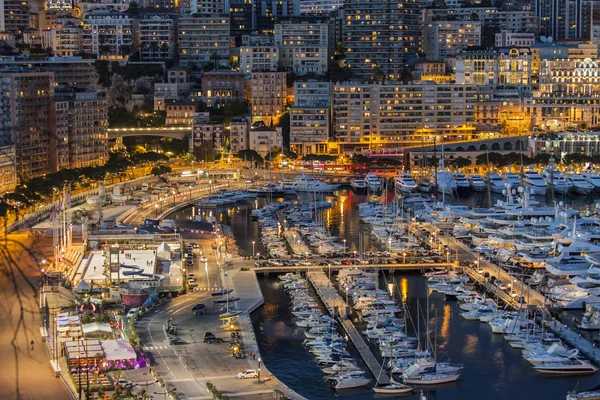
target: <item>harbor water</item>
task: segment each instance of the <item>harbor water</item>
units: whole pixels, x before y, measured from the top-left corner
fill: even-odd
[[[436,333],[438,348],[437,359],[463,365],[464,369],[459,382],[423,389],[428,399],[490,399],[564,399],[567,392],[577,387],[581,390],[597,385],[599,379],[598,374],[585,377],[542,377],[521,357],[521,350],[511,348],[502,335],[494,334],[488,324],[463,319],[456,301],[445,300],[443,295],[433,293],[429,297],[430,331]],[[304,329],[296,327],[292,321],[293,316],[290,311],[290,298],[275,274],[258,276],[265,301],[264,305],[251,315],[263,360],[268,369],[293,390],[309,399],[364,399],[394,397],[389,395],[377,395],[368,388],[354,389],[337,392],[330,388],[312,356],[303,345]],[[369,198],[364,195],[358,195],[350,191],[340,190],[333,196],[326,196],[325,200],[332,201],[332,207],[321,212],[322,221],[340,244],[345,238],[348,251],[356,251],[360,240],[369,249],[377,245],[371,242],[368,225],[361,224],[357,206]],[[260,199],[248,205],[201,211],[191,207],[180,211],[171,217],[177,219],[187,219],[199,212],[215,215],[221,223],[231,226],[239,248],[247,254],[265,252],[260,242],[260,230],[257,222],[251,219],[249,211],[266,203]],[[414,319],[418,307],[425,316],[428,292],[427,281],[418,273],[397,273],[380,277],[382,286],[396,281],[402,298]],[[594,200],[574,196],[556,199],[581,210],[582,214],[593,210]],[[484,194],[464,199],[446,198],[447,202],[479,207],[488,205],[489,198]],[[553,203],[548,195],[546,198],[536,198],[542,205]],[[416,335],[416,329],[409,324],[409,334]],[[497,201],[502,197],[494,194],[492,201]],[[405,398],[417,398],[416,393]]]

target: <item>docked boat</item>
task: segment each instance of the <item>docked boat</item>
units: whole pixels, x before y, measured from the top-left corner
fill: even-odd
[[[452,194],[457,190],[457,184],[452,175],[449,171],[445,170],[439,170],[433,175],[431,179],[431,183],[435,186],[437,186],[437,191],[441,193]]]
[[[377,192],[381,190],[383,186],[381,179],[375,174],[374,173],[370,173],[365,177],[365,181],[368,187],[371,192]]]
[[[364,179],[355,179],[353,180],[352,180],[350,185],[353,190],[355,191],[359,191],[361,192],[367,190],[368,186]]]
[[[411,393],[414,389],[412,387],[401,383],[392,383],[388,385],[381,385],[373,387],[374,391],[379,394],[402,394]]]
[[[594,189],[594,191],[600,191],[600,174],[597,173],[592,171],[588,171],[590,172],[582,172],[581,175],[587,182],[593,185]]]
[[[521,179],[518,174],[509,173],[508,174],[504,174],[502,178],[508,186],[515,189],[522,185]]]
[[[573,192],[578,194],[587,195],[591,194],[595,188],[593,184],[589,182],[582,176],[578,174],[566,174],[565,177],[567,181],[571,183]]]
[[[433,189],[433,185],[428,181],[420,181],[417,186],[417,191],[424,193],[431,193]]]
[[[500,174],[494,173],[492,172],[485,175],[484,178],[486,182],[489,186],[491,191],[494,193],[502,193],[505,188],[506,188],[506,184],[504,180],[502,178]]]
[[[600,400],[600,385],[599,385],[591,389],[577,392],[578,391],[573,391],[568,393],[565,400]]]
[[[568,181],[565,177],[561,172],[557,170],[553,162],[548,166],[548,167],[544,169],[542,175],[547,185],[556,193],[563,194],[568,194],[572,187],[572,183]]]
[[[529,192],[535,195],[546,195],[548,188],[546,182],[542,176],[534,171],[530,170],[524,172],[523,183],[526,187]]]
[[[332,192],[339,188],[340,185],[336,184],[330,184],[319,181],[312,177],[305,175],[299,175],[290,183],[289,187],[297,192],[318,192],[325,193]]]
[[[466,192],[470,190],[471,186],[469,181],[465,175],[461,173],[454,173],[453,176],[454,181],[456,182],[457,190],[461,192]]]
[[[354,388],[366,386],[370,383],[370,379],[360,376],[356,376],[349,374],[346,374],[338,376],[332,378],[333,383],[333,387],[337,390]]]
[[[211,292],[211,296],[215,297],[218,296],[224,296],[229,294],[233,292],[233,289],[222,289],[215,291]]]
[[[219,315],[219,319],[223,320],[227,320],[238,317],[238,316],[242,314],[242,311],[235,311],[231,310],[233,311],[228,311],[224,313]]]
[[[394,183],[395,190],[396,194],[406,194],[415,192],[417,188],[417,185],[409,172],[405,172],[403,173],[399,173],[396,177]]]
[[[467,176],[467,180],[468,180],[471,186],[471,189],[478,192],[483,191],[486,189],[486,184],[485,182],[480,175],[473,174]]]
[[[538,372],[543,374],[564,375],[578,375],[591,374],[595,373],[599,369],[587,361],[579,359],[570,359],[565,361],[542,363],[533,367]]]
[[[404,383],[407,384],[420,386],[425,385],[435,385],[449,383],[454,382],[458,380],[460,376],[459,374],[430,373],[426,373],[421,375],[409,377],[404,377]]]

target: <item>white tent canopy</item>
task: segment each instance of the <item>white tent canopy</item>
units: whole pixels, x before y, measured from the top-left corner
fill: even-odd
[[[79,284],[75,287],[74,292],[79,294],[82,293],[89,292],[91,288],[86,282],[82,280]]]
[[[168,244],[165,243],[167,242],[163,242],[158,246],[157,251],[157,255],[158,257],[166,260],[170,260],[171,258],[171,249]]]
[[[105,353],[105,357],[107,361],[112,361],[127,360],[136,359],[137,356],[135,351],[128,341],[121,339],[115,340],[108,340],[102,341],[102,346]]]
[[[81,326],[84,334],[99,332],[113,333],[109,323],[102,323],[92,322],[94,323],[84,324]]]

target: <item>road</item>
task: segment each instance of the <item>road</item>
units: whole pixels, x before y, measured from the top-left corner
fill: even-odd
[[[51,238],[28,238],[26,234],[15,233],[3,238],[0,245],[0,269],[3,275],[0,281],[0,314],[3,320],[0,324],[0,357],[3,361],[0,377],[0,399],[28,399],[33,400],[68,399],[69,395],[66,388],[60,378],[55,378],[51,370],[46,346],[42,343],[39,328],[42,322],[38,304],[37,289],[40,282],[40,262],[51,250]],[[32,339],[35,344],[32,352],[29,344]]]

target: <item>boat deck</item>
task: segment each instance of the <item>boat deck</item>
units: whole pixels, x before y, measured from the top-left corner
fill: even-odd
[[[600,365],[600,349],[593,344],[565,325],[555,320],[545,322],[545,326],[556,335],[573,347],[579,349],[580,353],[586,356],[596,365]]]
[[[388,385],[391,381],[387,374],[382,371],[382,367],[364,340],[360,333],[348,317],[346,313],[338,310],[345,310],[347,305],[324,272],[320,271],[311,271],[307,273],[307,278],[314,288],[329,312],[332,316],[336,316],[349,338],[353,343],[367,366],[372,373],[378,380],[379,384]]]

